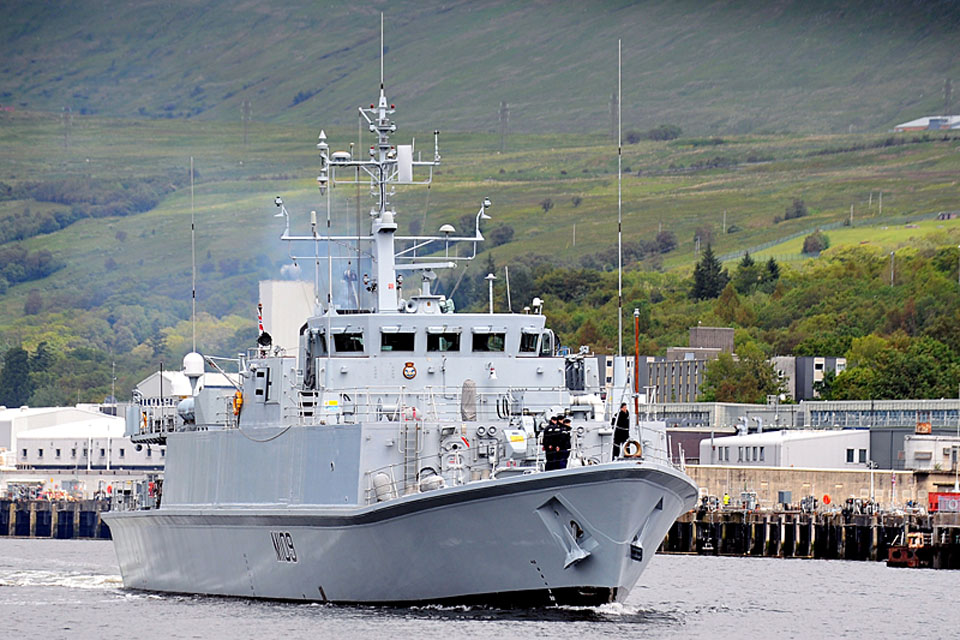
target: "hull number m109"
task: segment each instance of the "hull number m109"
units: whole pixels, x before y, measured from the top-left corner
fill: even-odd
[[[297,555],[292,537],[289,532],[281,531],[271,531],[270,534],[276,556],[277,562],[285,562],[296,563],[298,560]]]

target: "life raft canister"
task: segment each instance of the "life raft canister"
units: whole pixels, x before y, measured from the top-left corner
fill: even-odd
[[[243,396],[242,392],[238,390],[234,394],[232,402],[233,413],[235,416],[239,416],[243,405]]]
[[[630,458],[635,458],[642,457],[642,447],[639,441],[631,439],[626,441],[623,445],[622,451],[623,453],[623,457]]]

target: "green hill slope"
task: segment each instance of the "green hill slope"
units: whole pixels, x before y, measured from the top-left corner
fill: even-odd
[[[616,39],[623,39],[624,127],[644,129],[670,122],[696,133],[883,131],[898,122],[942,110],[944,79],[960,75],[960,60],[953,53],[960,29],[960,2],[787,1],[771,2],[580,2],[522,3],[464,0],[440,3],[400,0],[378,6],[327,2],[311,3],[104,1],[63,0],[54,4],[12,0],[4,5],[0,22],[0,103],[20,108],[120,116],[185,117],[239,121],[244,100],[250,100],[253,120],[355,125],[357,101],[378,83],[379,9],[386,11],[387,77],[389,97],[404,109],[405,125],[467,131],[497,131],[500,101],[508,102],[510,131],[610,131],[610,94],[616,90]]]

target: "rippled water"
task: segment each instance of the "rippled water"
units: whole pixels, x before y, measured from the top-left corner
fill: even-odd
[[[689,556],[657,556],[625,603],[591,608],[562,608],[516,611],[466,607],[386,608],[283,603],[228,598],[161,595],[123,590],[111,542],[0,539],[0,629],[10,638],[193,638],[266,639],[319,638],[391,640],[395,638],[579,638],[901,638],[921,635],[927,638],[960,637],[960,614],[954,602],[960,574],[949,571],[889,569],[882,564],[835,561],[722,558]]]

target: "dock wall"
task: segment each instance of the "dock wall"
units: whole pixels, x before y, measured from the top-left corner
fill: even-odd
[[[889,548],[907,531],[924,531],[930,534],[934,568],[960,569],[960,514],[911,515],[907,514],[883,514],[863,515],[838,512],[822,513],[773,512],[720,510],[709,512],[701,510],[686,513],[675,522],[659,549],[661,553],[672,553],[729,556],[832,559],[886,561]]]
[[[109,509],[109,500],[89,500],[70,502],[63,502],[36,500],[22,501],[0,500],[0,537],[22,537],[68,539],[77,538],[110,539],[109,527],[102,521],[101,514]]]
[[[688,465],[685,470],[701,489],[701,495],[720,496],[727,492],[735,500],[742,491],[756,491],[760,506],[775,506],[779,491],[792,491],[792,501],[798,503],[804,496],[813,496],[820,500],[826,495],[835,503],[840,503],[852,497],[863,499],[871,497],[871,473],[870,469],[854,470],[838,470],[799,468],[726,466],[714,465]],[[918,474],[912,471],[878,470],[873,471],[873,495],[877,503],[890,507],[903,506],[908,501],[926,505],[928,491],[938,491],[938,483],[928,474]]]

